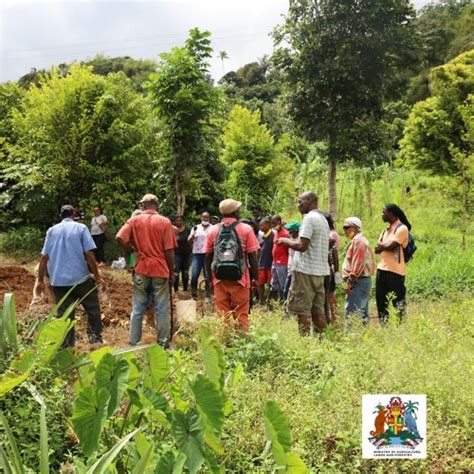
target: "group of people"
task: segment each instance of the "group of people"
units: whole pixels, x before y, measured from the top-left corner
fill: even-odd
[[[267,285],[267,296],[284,302],[288,314],[296,315],[301,335],[320,332],[335,319],[335,292],[339,277],[338,253],[340,242],[330,215],[318,210],[318,198],[314,192],[306,192],[298,197],[298,208],[303,217],[301,224],[295,221],[285,224],[280,216],[262,217],[261,210],[255,208],[253,220],[241,219],[240,212],[242,203],[228,198],[219,204],[220,219],[205,212],[201,214],[201,222],[191,228],[187,227],[183,216],[178,216],[173,222],[158,213],[159,200],[154,194],[147,194],[141,199],[139,208],[117,233],[116,240],[128,254],[133,255],[132,298],[129,343],[134,346],[141,341],[143,316],[151,295],[155,309],[157,342],[167,349],[171,339],[171,289],[177,290],[180,276],[184,290],[188,289],[188,268],[192,265],[191,289],[193,298],[197,295],[199,277],[203,273],[207,296],[213,295],[216,311],[228,325],[244,333],[248,331],[252,294],[257,290],[259,302],[264,304]],[[364,234],[361,220],[355,216],[344,219],[343,231],[349,242],[342,267],[342,278],[346,292],[345,316],[359,316],[365,324],[369,318],[368,307],[372,276],[375,271],[375,253],[381,256],[376,278],[376,304],[381,323],[387,319],[390,301],[402,317],[406,291],[404,281],[406,270],[405,253],[408,243],[411,226],[402,210],[394,204],[387,204],[381,217],[388,225],[382,232],[373,250]],[[41,256],[38,277],[41,288],[47,270],[56,301],[63,300],[57,313],[61,314],[79,298],[88,316],[88,334],[91,342],[101,342],[100,306],[97,289],[102,283],[94,253],[98,246],[86,226],[75,220],[77,212],[71,205],[61,207],[61,222],[48,230]],[[65,345],[74,345],[74,331],[70,330]]]

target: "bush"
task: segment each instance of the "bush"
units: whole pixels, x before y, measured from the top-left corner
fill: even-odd
[[[34,255],[38,254],[41,251],[45,235],[42,231],[37,228],[26,226],[11,230],[4,234],[0,234],[0,252],[8,254],[15,253],[22,253]]]

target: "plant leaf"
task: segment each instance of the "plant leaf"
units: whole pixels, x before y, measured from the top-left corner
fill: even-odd
[[[287,452],[286,469],[287,474],[305,474],[309,472],[308,468],[298,455],[292,452],[288,453]]]
[[[224,410],[225,402],[222,394],[214,383],[206,377],[202,375],[198,375],[191,387],[195,397],[197,406],[200,416],[205,428],[205,439],[207,444],[219,454],[223,454],[223,449],[220,445],[219,442],[224,422]]]
[[[186,456],[186,466],[192,474],[197,473],[204,461],[204,456],[203,452],[204,448],[204,428],[198,414],[195,410],[191,409],[186,414],[177,411],[173,414],[172,429],[173,435],[179,448]]]
[[[73,427],[81,443],[82,448],[86,456],[90,457],[98,448],[99,439],[107,418],[107,413],[110,395],[106,388],[101,388],[96,391],[93,386],[88,386],[81,389],[74,403],[73,409],[72,420]]]
[[[74,321],[71,321],[68,316],[65,315],[60,318],[56,319],[50,321],[42,327],[37,336],[35,343],[37,350],[37,356],[39,361],[46,363],[51,360],[63,342],[68,332],[74,325]]]
[[[264,408],[264,417],[265,431],[267,438],[272,444],[272,453],[278,466],[286,466],[286,453],[290,452],[291,448],[291,435],[289,429],[288,421],[285,415],[274,401],[267,401]]]
[[[141,474],[145,473],[146,470],[150,463],[150,462],[153,458],[152,454],[153,452],[153,447],[151,444],[149,447],[140,459],[138,463],[136,465],[133,471],[133,474]]]
[[[1,412],[0,414],[0,420],[4,428],[9,445],[9,450],[11,454],[10,457],[14,472],[18,474],[23,474],[25,471],[15,438],[6,418]]]
[[[221,388],[223,388],[224,384],[225,360],[224,359],[222,348],[216,340],[212,338],[203,339],[202,340],[202,348],[203,358],[206,374],[212,382]]]
[[[169,374],[169,362],[168,355],[164,349],[157,344],[147,349],[146,354],[147,358],[150,368],[153,385],[157,390],[160,386]]]
[[[107,452],[88,469],[87,474],[102,474],[106,472],[108,468],[115,458],[123,448],[129,441],[140,429],[137,429],[132,432],[128,434],[120,440]]]
[[[49,459],[48,438],[48,434],[46,416],[46,407],[43,402],[41,405],[40,412],[40,474],[49,474],[50,471],[49,466]]]
[[[0,465],[3,469],[4,474],[13,474],[13,470],[12,466],[9,461],[6,453],[2,445],[0,443]]]
[[[101,359],[97,367],[95,375],[97,388],[103,387],[107,389],[110,395],[110,400],[108,406],[108,411],[107,416],[109,417],[113,415],[119,407],[122,396],[127,386],[130,369],[128,362],[123,359],[117,360],[112,354],[107,353]]]
[[[4,339],[7,344],[9,349],[16,351],[17,347],[17,338],[16,315],[16,311],[15,298],[13,293],[5,293],[4,299],[2,313],[1,317],[3,321],[3,331],[5,335]]]

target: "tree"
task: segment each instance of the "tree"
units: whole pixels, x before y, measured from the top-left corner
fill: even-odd
[[[384,100],[391,95],[390,84],[398,68],[407,67],[416,55],[413,25],[414,11],[408,0],[387,0],[382,2],[377,0],[293,0],[290,5],[285,23],[274,31],[274,40],[279,47],[273,59],[285,75],[289,110],[299,128],[310,141],[326,140],[328,145],[328,161],[329,207],[332,214],[337,215],[336,184],[336,163],[354,157],[379,144],[371,130],[375,128],[382,113]]]
[[[210,180],[208,169],[209,161],[217,151],[217,144],[215,131],[218,127],[217,116],[220,104],[220,93],[209,80],[207,60],[213,55],[208,32],[202,32],[195,28],[190,31],[184,47],[174,48],[168,53],[163,53],[156,73],[151,75],[148,87],[153,108],[164,127],[163,136],[167,144],[167,154],[162,159],[162,164],[166,164],[169,171],[166,183],[170,193],[176,197],[177,214],[183,214],[186,207],[186,195],[191,192],[198,193],[203,184]]]
[[[269,208],[269,202],[273,197],[268,191],[281,189],[285,182],[292,181],[287,179],[288,175],[293,169],[293,162],[284,154],[279,152],[278,148],[267,126],[260,123],[261,115],[258,110],[253,112],[237,104],[230,113],[229,120],[224,130],[222,159],[227,168],[227,175],[224,187],[228,194],[244,202],[248,207],[252,205],[259,205],[265,208]]]
[[[224,75],[225,73],[225,60],[229,58],[229,57],[226,51],[220,51],[219,54],[219,59],[221,60],[222,64],[222,69]]]
[[[3,161],[0,166],[1,181],[8,182],[8,187],[2,194],[2,199],[11,203],[10,210],[15,217],[21,216],[25,221],[45,227],[55,219],[59,206],[65,202],[78,203],[85,207],[99,204],[107,208],[111,221],[119,222],[128,217],[140,195],[149,188],[153,173],[151,165],[154,146],[154,132],[151,114],[144,97],[134,91],[128,79],[121,73],[111,74],[105,78],[93,74],[90,67],[72,65],[66,77],[61,77],[57,70],[52,71],[49,78],[44,77],[39,87],[31,87],[25,94],[21,106],[11,112],[12,122],[16,135],[16,140],[8,149],[8,159]]]
[[[401,142],[402,157],[409,164],[454,178],[456,183],[455,188],[461,193],[461,214],[463,234],[463,246],[466,242],[472,197],[472,181],[474,177],[474,49],[459,56],[447,64],[433,69],[431,73],[431,88],[433,96],[415,105],[408,119]]]

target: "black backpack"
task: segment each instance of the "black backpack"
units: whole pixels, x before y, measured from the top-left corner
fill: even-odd
[[[236,229],[235,229],[239,222],[237,221],[229,225],[219,224],[219,231],[214,246],[214,254],[211,268],[218,280],[237,281],[242,278],[244,271],[244,263],[241,245]]]
[[[408,240],[408,244],[404,249],[403,247],[404,259],[405,263],[408,263],[412,258],[417,249],[417,248],[414,237],[409,230]],[[402,223],[396,228],[398,229],[402,225]]]

